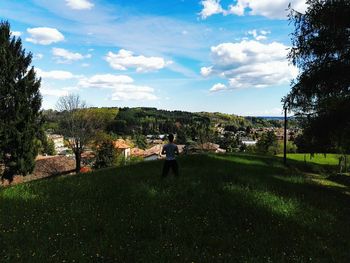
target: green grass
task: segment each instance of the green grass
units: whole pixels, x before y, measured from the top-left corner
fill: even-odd
[[[103,263],[114,262],[350,262],[350,207],[349,180],[335,176],[307,175],[292,167],[283,168],[280,158],[248,155],[231,155],[201,156],[187,156],[179,160],[181,177],[176,179],[171,176],[160,181],[161,162],[148,162],[118,169],[105,169],[94,173],[32,182],[0,190],[0,262],[99,262]]]
[[[339,160],[340,156],[339,154],[314,154],[313,156],[310,154],[294,153],[296,154],[287,154],[287,158],[291,160],[300,161],[310,163],[312,163],[324,165],[329,165],[334,166],[339,164]],[[278,155],[278,156],[282,157],[283,156],[282,154]]]

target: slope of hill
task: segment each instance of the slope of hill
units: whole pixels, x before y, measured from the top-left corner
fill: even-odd
[[[95,173],[37,181],[0,190],[0,262],[190,262],[350,262],[350,237],[349,180],[338,183],[321,175],[305,175],[293,167],[284,169],[279,158],[244,155],[206,156],[197,155],[180,158],[181,177],[176,179],[171,176],[161,182],[160,178],[161,162],[147,162],[123,168],[101,170]],[[292,166],[299,166],[298,161]]]

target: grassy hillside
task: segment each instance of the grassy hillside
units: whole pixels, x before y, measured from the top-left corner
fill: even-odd
[[[160,180],[161,162],[148,162],[118,169],[109,169],[89,174],[33,182],[0,190],[0,262],[190,262],[350,262],[350,235],[349,178],[339,181],[337,176],[305,175],[292,167],[287,169],[282,166],[279,158],[261,157],[245,155],[226,156],[191,156],[180,159],[181,177],[176,179],[172,177]]]

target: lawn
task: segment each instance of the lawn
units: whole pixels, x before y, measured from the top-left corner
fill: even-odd
[[[103,263],[114,262],[350,262],[350,197],[349,180],[338,180],[338,176],[312,175],[305,174],[293,167],[283,168],[280,158],[237,154],[233,155],[200,155],[183,157],[179,160],[181,177],[160,180],[161,162],[146,162],[127,167],[101,170],[94,173],[36,181],[0,190],[0,262],[99,262]]]
[[[328,165],[335,166],[339,164],[339,160],[340,156],[339,154],[314,154],[315,155],[308,154],[296,153],[294,154],[287,154],[287,158],[291,160],[301,161],[309,163],[312,163],[324,165]],[[282,154],[278,155],[278,156],[282,157],[283,156]]]

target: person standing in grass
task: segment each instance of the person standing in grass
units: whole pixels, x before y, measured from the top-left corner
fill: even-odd
[[[163,146],[161,154],[163,155],[165,154],[166,155],[166,159],[163,166],[162,177],[163,178],[167,176],[171,168],[177,178],[178,174],[179,176],[178,168],[178,164],[175,158],[176,155],[179,155],[179,151],[177,146],[174,142],[173,144],[174,136],[173,134],[169,134],[168,139],[169,139],[169,143]]]

